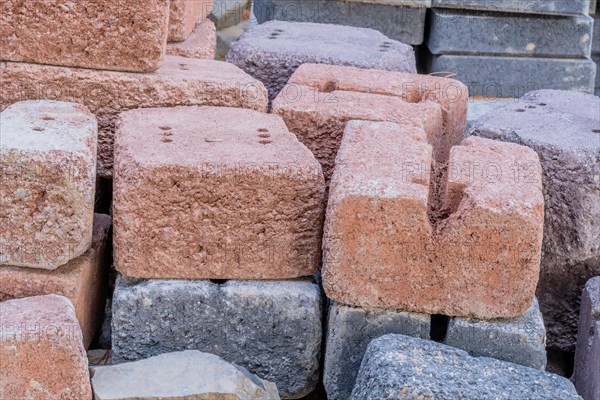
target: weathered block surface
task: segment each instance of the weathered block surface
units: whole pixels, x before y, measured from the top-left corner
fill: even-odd
[[[321,233],[325,204],[325,187],[320,165],[308,149],[297,140],[278,116],[249,110],[220,107],[178,107],[170,108],[133,110],[121,115],[115,144],[114,221],[115,267],[122,274],[136,278],[233,279],[282,279],[309,276],[317,272],[320,260]]]
[[[37,400],[90,399],[92,395],[88,372],[88,363],[82,340],[82,334],[72,305],[67,298],[55,295],[49,295],[0,302],[0,357],[2,364],[0,371],[0,398],[8,400],[30,399]]]
[[[13,105],[0,113],[1,134],[0,153],[0,204],[0,266],[9,265],[53,270],[87,251],[91,243],[96,169],[96,146],[98,127],[96,119],[86,108],[76,104],[52,101],[24,101]]]
[[[445,400],[463,399],[468,400],[509,400],[518,399],[541,400],[553,399],[570,400],[581,400],[572,384],[568,379],[542,371],[484,357],[477,358],[469,356],[465,351],[452,348],[436,342],[414,338],[402,335],[386,335],[371,342],[365,354],[352,396],[352,400],[376,400],[385,399],[396,400],[430,398]]]
[[[478,136],[517,143],[530,147],[538,153],[542,165],[545,203],[544,237],[542,267],[537,294],[548,332],[549,346],[569,351],[573,351],[579,313],[579,299],[582,288],[590,277],[600,274],[600,227],[597,222],[600,218],[600,194],[599,190],[600,162],[598,155],[600,140],[600,98],[591,95],[569,92],[543,90],[529,93],[518,101],[490,112],[476,123],[471,133]]]
[[[194,58],[212,60],[215,58],[216,48],[217,42],[215,25],[212,21],[205,19],[196,25],[195,29],[185,41],[170,43],[167,44],[167,54],[189,58]]]
[[[594,94],[597,96],[600,96],[600,66],[600,57],[600,53],[598,54],[594,54],[593,53],[592,58],[595,64],[597,65],[597,72],[596,77]]]
[[[537,15],[529,16],[517,14],[465,13],[439,9],[434,9],[431,13],[427,46],[430,52],[434,54],[484,54],[545,57],[559,57],[582,58],[590,56],[592,45],[593,19],[588,16],[558,17]]]
[[[282,398],[298,398],[311,392],[315,387],[318,380],[319,361],[322,331],[321,316],[321,296],[319,286],[308,281],[229,281],[221,285],[205,281],[169,281],[151,280],[139,282],[127,282],[121,278],[117,284],[113,304],[113,358],[114,362],[134,361],[169,352],[185,350],[198,350],[215,354],[229,361],[244,367],[261,378],[276,383]]]
[[[205,19],[210,13],[212,9],[213,0],[170,0],[169,22],[168,42],[180,42],[186,40],[192,33],[195,27],[198,22]]]
[[[485,115],[493,109],[507,105],[518,100],[519,99],[509,99],[487,98],[479,97],[481,98],[470,98],[468,104],[467,121],[467,125],[466,129],[465,136],[468,136],[468,133],[473,125],[483,116]]]
[[[261,379],[250,373],[244,368],[227,362],[216,355],[189,350],[160,355],[135,362],[110,366],[92,367],[92,383],[95,399],[100,400],[160,399],[178,399],[210,400],[221,399],[244,400],[248,399],[265,400],[279,400],[276,384]]]
[[[0,63],[0,110],[21,99],[48,99],[72,101],[84,104],[99,120],[98,174],[103,177],[111,177],[113,160],[113,138],[115,122],[119,113],[131,109],[155,107],[168,107],[180,105],[206,105],[240,107],[266,111],[267,95],[263,85],[234,66],[223,62],[208,60],[199,60],[174,56],[167,56],[163,65],[154,73],[146,74],[78,69],[18,63]]]
[[[257,26],[246,32],[232,46],[226,57],[226,61],[235,64],[250,75],[264,83],[268,90],[270,100],[274,99],[285,85],[290,77],[299,66],[306,63],[341,65],[412,73],[416,73],[415,56],[412,47],[390,39],[381,33],[371,29],[325,24],[272,21]]]
[[[372,340],[384,335],[393,333],[406,335],[429,340],[431,325],[429,315],[378,309],[366,309],[347,306],[333,302],[329,310],[327,328],[323,378],[328,400],[345,400],[350,398],[364,353]]]
[[[475,96],[519,98],[527,92],[540,89],[570,90],[590,93],[594,92],[595,64],[589,59],[577,59],[513,57],[461,55],[432,56],[428,70],[432,72],[450,72],[456,74],[455,78],[464,83],[468,86],[470,95]]]
[[[485,321],[461,318],[452,318],[449,323],[446,337],[445,344],[467,351],[471,356],[480,357],[488,357],[510,362],[532,368],[545,370],[547,361],[546,350],[546,332],[537,299],[532,306],[524,315],[509,319],[501,319]]]
[[[4,60],[110,70],[144,72],[157,70],[164,58],[168,30],[169,8],[169,0],[147,0],[141,8],[138,0],[109,0],[90,3],[74,2],[41,2],[37,0],[23,0],[21,1],[3,1],[1,6],[0,33],[0,59]]]
[[[389,308],[407,311],[454,316],[470,316],[483,319],[515,317],[525,312],[532,305],[539,272],[543,217],[543,200],[538,156],[532,150],[522,146],[472,138],[451,149],[448,164],[448,182],[431,180],[432,148],[424,131],[417,128],[390,123],[351,121],[347,125],[336,161],[336,168],[331,182],[323,242],[323,285],[328,297],[341,303],[363,307]],[[524,179],[514,174],[524,168],[531,168],[531,175]],[[439,208],[429,208],[439,203]]]
[[[301,0],[254,0],[253,9],[257,19],[260,24],[270,20],[335,24],[375,29],[392,39],[411,45],[419,45],[423,42],[426,11],[431,4],[430,0],[361,1],[319,0],[305,1]]]
[[[82,255],[53,271],[48,270],[6,266],[0,268],[0,301],[35,296],[51,294],[66,296],[74,305],[78,321],[82,327],[85,347],[89,346],[102,321],[108,270],[110,262],[107,258],[108,254],[108,236],[112,221],[110,215],[94,214],[93,234],[91,248]]]
[[[600,353],[600,276],[596,276],[588,281],[583,291],[581,302],[581,309],[576,350],[575,355],[575,365],[573,379],[579,394],[587,400],[600,400]]]
[[[492,1],[484,0],[432,0],[432,6],[438,8],[453,8],[489,11],[540,14],[565,15],[587,15],[589,8],[590,0],[525,0],[521,1],[517,0],[496,0]]]
[[[592,43],[592,53],[595,54],[600,54],[600,15],[596,15],[593,20],[594,22],[593,26],[594,24]]]

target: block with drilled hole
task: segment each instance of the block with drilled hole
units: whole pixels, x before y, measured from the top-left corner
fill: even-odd
[[[38,399],[51,400],[74,399],[92,399],[92,394],[88,370],[88,362],[82,341],[82,335],[73,306],[67,298],[55,295],[48,295],[0,302],[0,357],[2,364],[0,371],[0,399]]]
[[[105,290],[110,263],[108,259],[108,249],[109,231],[112,223],[110,216],[95,213],[92,244],[90,249],[82,255],[53,271],[19,267],[0,267],[0,301],[39,295],[54,294],[61,295],[69,298],[75,307],[76,314],[83,331],[84,341],[86,348],[90,345],[102,321],[102,313],[104,308]]]
[[[448,169],[438,168],[433,153],[438,141],[428,139],[427,133],[419,128],[386,122],[350,121],[346,126],[331,184],[324,235],[323,285],[328,297],[343,304],[455,316],[471,316],[483,319],[517,316],[525,312],[532,304],[539,271],[543,216],[541,177],[537,155],[527,147],[471,137],[449,150]],[[515,173],[523,169],[533,171],[527,180]]]
[[[464,135],[468,95],[466,87],[460,82],[450,79],[379,70],[372,70],[341,66],[305,64],[298,68],[282,91],[273,103],[273,112],[281,116],[290,130],[311,150],[322,164],[326,180],[330,179],[345,125],[350,119],[381,121],[391,121],[423,128],[430,139],[439,144],[434,147],[434,157],[438,160],[446,160],[450,146],[460,143]]]
[[[169,23],[168,42],[180,42],[186,40],[192,33],[195,27],[198,22],[205,19],[211,12],[213,4],[213,0],[171,0],[170,5]]]
[[[262,84],[231,64],[212,60],[201,60],[176,56],[166,56],[163,65],[158,70],[151,74],[130,73],[69,68],[20,63],[0,63],[0,109],[23,99],[46,99],[75,101],[83,104],[97,116],[99,125],[98,175],[104,177],[112,177],[114,124],[119,113],[129,109],[186,105],[206,105],[240,107],[265,111],[267,106],[267,92]]]
[[[270,100],[274,99],[279,93],[295,70],[302,64],[311,63],[341,65],[349,65],[362,68],[372,68],[412,73],[416,73],[415,58],[412,47],[391,39],[377,31],[370,29],[328,24],[274,21],[261,24],[246,32],[232,46],[226,57],[227,61],[237,65],[249,74],[264,83],[268,90]]]
[[[139,0],[113,0],[89,2],[75,2],[71,1],[47,2],[36,0],[24,0],[20,1],[3,1],[2,6],[2,19],[0,19],[0,59],[4,60],[87,68],[142,72],[155,71],[160,65],[164,56],[168,31],[169,13],[169,0],[147,0],[140,6]]]
[[[324,214],[325,192],[323,175],[319,164],[309,150],[296,139],[278,116],[242,109],[219,107],[178,107],[172,108],[135,110],[122,114],[117,130],[115,149],[114,220],[115,267],[126,276],[145,278],[166,278],[281,279],[311,275],[317,271],[320,258],[321,228]]]
[[[1,134],[0,153],[0,268],[6,265],[47,269],[53,270],[88,250],[92,237],[92,230],[96,165],[97,120],[85,107],[76,104],[53,101],[26,101],[12,105],[0,113]]]
[[[169,43],[167,45],[167,54],[172,55],[190,58],[206,59],[211,60],[215,58],[217,39],[215,25],[211,20],[206,19],[197,24],[194,30],[191,34],[185,41]]]

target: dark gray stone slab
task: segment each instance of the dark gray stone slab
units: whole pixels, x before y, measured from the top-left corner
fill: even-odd
[[[592,57],[593,60],[597,66],[596,80],[595,85],[595,90],[594,92],[596,96],[600,96],[600,54],[593,54]]]
[[[386,335],[371,342],[364,356],[352,396],[352,400],[405,400],[424,399],[447,400],[513,400],[517,399],[538,400],[570,400],[581,399],[568,379],[542,371],[485,357],[476,358],[463,351],[432,341],[424,340],[401,335]]]
[[[432,0],[432,6],[442,8],[452,8],[502,12],[510,12],[530,14],[574,15],[587,15],[590,7],[590,0]]]
[[[560,57],[581,58],[590,57],[592,45],[593,19],[588,16],[574,16],[570,17],[478,12],[465,12],[437,9],[432,9],[427,45],[432,54],[476,54],[547,57]]]
[[[566,351],[574,351],[579,313],[579,301],[581,290],[589,278],[600,274],[600,174],[600,98],[592,95],[565,91],[543,90],[526,94],[518,101],[494,110],[483,117],[475,124],[470,133],[482,137],[516,143],[530,147],[538,153],[543,171],[543,180],[545,203],[544,237],[540,279],[537,290],[537,295],[546,326],[549,346]],[[520,176],[525,178],[526,170]]]
[[[271,102],[284,86],[297,67],[305,63],[330,64],[415,73],[416,69],[415,56],[412,47],[390,39],[381,33],[371,29],[325,24],[295,22],[271,21],[257,26],[247,31],[233,45],[226,58],[227,61],[236,65],[252,76],[264,83],[269,92]]]
[[[600,400],[600,276],[591,279],[587,282],[582,295],[577,344],[575,356],[575,365],[573,379],[578,392],[585,400]]]
[[[510,362],[532,368],[544,370],[547,362],[546,349],[546,333],[542,316],[537,299],[530,309],[522,316],[515,318],[486,321],[461,318],[452,318],[449,323],[445,344],[467,351],[470,355],[478,357],[482,356]]]
[[[453,77],[468,85],[470,96],[502,97],[517,98],[530,91],[541,89],[550,89],[567,90],[594,93],[596,65],[589,59],[532,58],[526,57],[509,57],[462,55],[432,55],[427,72],[450,72],[457,75]]]
[[[313,391],[318,381],[322,330],[320,287],[309,281],[228,281],[223,284],[216,284],[209,281],[174,281],[162,280],[130,281],[120,277],[113,298],[112,344],[114,363],[138,360],[165,353],[186,350],[197,350],[218,355],[227,361],[244,367],[261,378],[276,383],[282,398],[299,398]]]
[[[327,327],[326,346],[324,365],[324,385],[329,400],[346,400],[350,398],[364,353],[372,340],[383,335],[393,333],[428,339],[430,334],[431,324],[429,315],[378,309],[365,309],[343,305],[333,302],[330,308]]]
[[[337,24],[374,29],[393,39],[409,45],[419,45],[423,43],[426,12],[429,1],[423,0],[375,1],[311,0],[254,0],[254,12],[259,23],[272,20]]]

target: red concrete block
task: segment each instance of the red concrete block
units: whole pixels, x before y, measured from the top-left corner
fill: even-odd
[[[92,399],[92,394],[88,370],[88,363],[82,340],[82,334],[77,321],[74,308],[67,298],[55,295],[48,295],[0,302],[0,359],[2,363],[0,370],[0,398],[4,400],[77,400]]]
[[[101,323],[106,293],[105,292],[110,264],[108,257],[108,235],[112,223],[110,215],[95,214],[92,244],[90,249],[82,255],[53,271],[16,267],[0,267],[0,301],[51,294],[66,296],[74,305],[77,318],[83,331],[83,339],[86,349],[90,345]]]
[[[317,272],[320,259],[321,232],[324,213],[325,189],[321,168],[311,152],[288,131],[279,117],[250,110],[220,107],[177,107],[171,108],[135,110],[122,114],[118,125],[115,146],[114,225],[115,267],[124,275],[141,278],[222,279],[282,279],[306,276]]]
[[[170,4],[169,25],[168,42],[180,42],[186,40],[190,35],[199,21],[206,19],[212,10],[213,0],[171,0]]]
[[[532,150],[518,145],[471,138],[449,150],[449,171],[447,175],[430,173],[444,170],[435,166],[434,149],[439,141],[429,138],[422,129],[390,123],[351,121],[346,127],[332,180],[324,234],[323,285],[328,297],[340,303],[363,307],[387,308],[415,312],[486,319],[519,316],[532,305],[539,273],[544,208],[539,160]],[[533,168],[528,175],[519,174],[521,168]]]
[[[167,54],[172,55],[193,58],[213,60],[215,57],[217,41],[216,29],[214,24],[210,19],[206,19],[197,24],[194,30],[191,34],[185,41],[169,43],[167,45]]]

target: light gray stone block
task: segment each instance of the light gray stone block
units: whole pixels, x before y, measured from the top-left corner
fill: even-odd
[[[429,315],[378,309],[365,309],[343,305],[333,302],[329,310],[326,338],[326,345],[324,365],[324,385],[329,400],[346,400],[350,398],[364,353],[372,340],[383,335],[393,333],[406,335],[425,339],[429,339],[431,324]]]
[[[439,8],[452,8],[502,12],[509,12],[529,14],[575,15],[573,14],[587,15],[590,7],[590,0],[432,0],[432,6]]]
[[[320,288],[309,280],[283,281],[228,281],[222,284],[217,284],[210,281],[180,281],[158,280],[134,281],[119,277],[113,298],[112,342],[114,363],[134,361],[165,353],[186,350],[197,350],[218,355],[227,361],[244,367],[261,378],[276,383],[282,398],[299,398],[313,391],[318,381],[322,330]]]
[[[593,19],[588,16],[574,16],[570,17],[534,15],[504,14],[481,12],[462,12],[438,9],[432,9],[427,46],[431,54],[474,54],[549,57],[558,57],[581,58],[590,57],[592,45]]]
[[[435,342],[402,335],[386,335],[371,342],[364,356],[352,396],[352,400],[402,400],[425,399],[448,400],[513,400],[517,399],[538,400],[570,400],[581,399],[568,379],[542,371],[485,357],[471,357],[464,351]]]
[[[550,89],[567,90],[593,93],[595,82],[596,68],[594,63],[589,59],[532,58],[526,57],[509,57],[462,55],[433,55],[429,67],[429,72],[450,72],[456,74],[455,78],[468,85],[470,96],[503,97],[511,97],[518,98],[530,91],[541,89]]]
[[[445,344],[467,351],[471,355],[477,357],[483,356],[514,363],[532,368],[545,370],[547,359],[545,346],[546,342],[546,333],[541,312],[537,300],[536,300],[530,309],[522,316],[514,318],[486,321],[461,318],[452,318],[449,322]]]
[[[518,100],[519,99],[509,99],[487,98],[470,98],[468,105],[466,136],[468,136],[468,132],[475,123],[480,118],[489,112],[495,109],[509,104]]]

